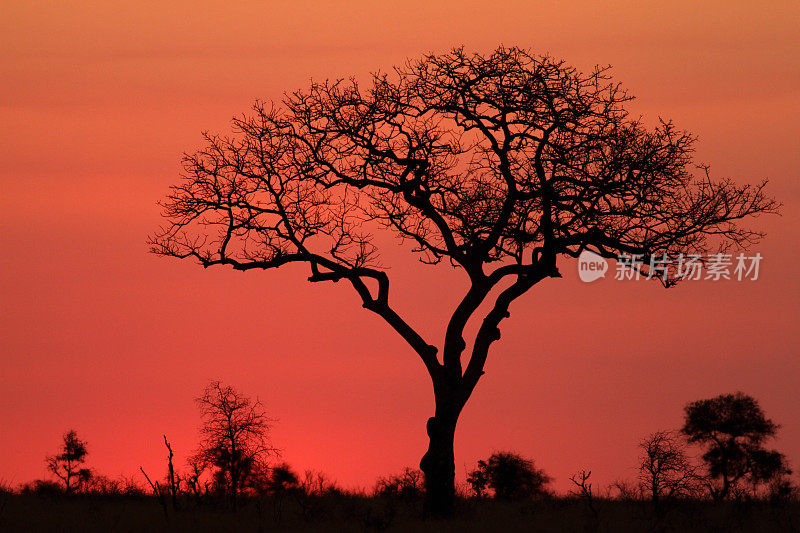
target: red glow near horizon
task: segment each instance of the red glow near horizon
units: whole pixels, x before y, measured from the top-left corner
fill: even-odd
[[[797,468],[800,457],[797,266],[800,75],[796,60],[799,8],[788,3],[761,9],[748,3],[678,3],[654,7],[628,1],[609,7],[586,1],[554,6],[528,2],[447,2],[328,5],[299,1],[266,8],[260,3],[80,4],[49,6],[17,2],[5,7],[0,62],[0,181],[1,311],[0,406],[0,481],[18,483],[45,476],[44,457],[56,449],[62,432],[73,427],[90,443],[89,465],[108,475],[164,468],[162,434],[168,434],[180,463],[196,446],[199,415],[192,401],[213,378],[260,398],[277,422],[272,439],[292,466],[323,470],[346,486],[370,487],[376,477],[416,465],[426,446],[425,422],[432,412],[432,391],[421,362],[386,325],[362,309],[349,287],[306,283],[303,269],[240,273],[161,259],[146,253],[145,237],[160,224],[157,202],[178,178],[180,153],[201,145],[201,130],[228,132],[230,117],[247,110],[254,99],[279,99],[283,91],[305,86],[310,78],[363,76],[425,53],[460,45],[485,51],[503,43],[550,53],[586,70],[596,63],[614,65],[614,74],[637,98],[631,110],[652,122],[662,115],[699,135],[697,160],[710,163],[714,174],[751,182],[770,177],[772,194],[784,204],[783,215],[755,221],[769,236],[756,248],[764,257],[759,282],[691,283],[666,292],[654,283],[601,281],[582,285],[572,262],[563,264],[564,280],[546,280],[517,303],[488,359],[486,373],[462,415],[455,445],[458,476],[494,450],[510,449],[531,457],[566,490],[571,472],[590,467],[599,485],[634,475],[638,440],[651,431],[679,426],[685,402],[739,389],[756,397],[781,428],[777,445]],[[456,271],[419,265],[403,248],[386,250],[397,305],[428,338],[440,339],[445,319],[464,285]]]

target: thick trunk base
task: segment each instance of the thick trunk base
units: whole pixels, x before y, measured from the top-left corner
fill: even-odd
[[[425,476],[425,502],[424,511],[426,517],[446,518],[453,515],[455,499],[455,484],[454,441],[455,419],[451,422],[443,422],[435,417],[428,419],[427,430],[429,438],[429,448],[420,463],[420,468]]]

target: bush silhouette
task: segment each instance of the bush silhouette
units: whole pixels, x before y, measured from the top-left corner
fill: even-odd
[[[513,500],[541,496],[547,494],[547,485],[551,482],[551,478],[542,470],[536,468],[533,461],[511,452],[497,452],[492,454],[487,461],[482,460],[478,461],[478,467],[470,473],[467,480],[477,496],[483,496],[487,488],[492,489],[495,498],[505,500]]]
[[[375,494],[379,496],[397,496],[410,499],[416,498],[420,496],[424,493],[423,484],[423,475],[421,471],[406,467],[401,473],[393,476],[379,478],[376,485]]]

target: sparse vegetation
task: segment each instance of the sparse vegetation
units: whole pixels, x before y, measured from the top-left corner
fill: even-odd
[[[341,489],[323,473],[307,470],[301,475],[285,461],[267,461],[278,455],[266,439],[270,423],[261,404],[233,388],[213,381],[198,400],[202,415],[200,452],[191,455],[184,471],[175,466],[172,446],[165,435],[166,471],[160,479],[141,472],[150,488],[148,492],[133,478],[110,478],[86,468],[87,444],[73,431],[65,432],[61,452],[46,459],[55,480],[37,480],[15,488],[0,484],[0,531],[266,531],[518,531],[793,531],[800,527],[800,494],[783,455],[762,445],[778,428],[751,397],[739,393],[688,404],[682,431],[656,431],[640,441],[639,474],[635,480],[619,479],[604,489],[593,482],[591,470],[580,470],[570,478],[574,489],[559,495],[549,488],[553,480],[530,459],[510,451],[496,452],[466,475],[470,493],[460,495],[455,502],[455,518],[433,519],[424,513],[425,490],[424,473],[412,467],[378,479],[371,493]],[[742,449],[735,462],[714,463],[728,457],[714,447],[732,455],[736,445]],[[702,455],[695,459],[691,444],[700,444]],[[239,457],[237,464],[217,459]]]

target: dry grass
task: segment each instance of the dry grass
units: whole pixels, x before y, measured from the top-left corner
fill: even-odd
[[[776,504],[765,502],[735,503],[683,502],[656,514],[649,502],[602,500],[595,501],[596,519],[581,500],[559,498],[512,503],[489,500],[461,500],[456,518],[448,521],[422,520],[420,500],[342,495],[295,498],[268,498],[248,501],[236,512],[212,505],[183,501],[180,510],[165,510],[151,497],[93,496],[46,496],[0,493],[0,531],[107,532],[136,532],[183,531],[195,533],[218,531],[338,531],[345,532],[386,531],[443,532],[494,531],[559,532],[563,531],[618,532],[800,531],[800,502]]]

